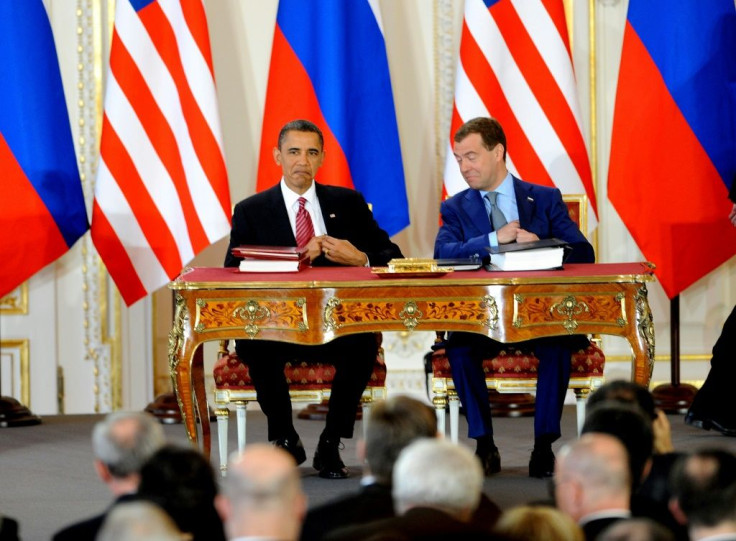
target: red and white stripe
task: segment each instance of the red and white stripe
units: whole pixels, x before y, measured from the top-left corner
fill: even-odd
[[[118,0],[106,89],[100,156],[91,229],[95,246],[128,306],[168,282],[200,251],[229,233],[231,211],[228,182],[223,153],[212,63],[205,13],[201,0],[156,0],[137,12],[128,0]]]
[[[589,232],[597,226],[597,205],[586,144],[583,136],[563,4],[561,0],[498,0],[488,8],[483,0],[466,0],[455,89],[455,99],[444,178],[446,192],[451,195],[467,187],[452,153],[453,135],[464,122],[477,116],[491,116],[499,120],[507,136],[507,164],[512,173],[526,181],[557,187],[564,193],[586,193],[589,199]]]

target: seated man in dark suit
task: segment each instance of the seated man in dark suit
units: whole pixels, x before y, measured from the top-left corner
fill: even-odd
[[[140,412],[116,412],[108,415],[106,419],[96,424],[93,430],[92,439],[95,471],[116,498],[115,503],[135,500],[140,481],[140,472],[144,465],[166,442],[163,429],[157,420],[149,414]],[[53,541],[94,541],[109,510],[84,521],[73,524],[56,533],[53,537]]]
[[[318,127],[309,121],[297,120],[284,125],[272,154],[284,173],[281,182],[274,187],[245,199],[235,206],[229,247],[225,259],[225,266],[236,267],[240,261],[231,254],[231,249],[243,244],[305,247],[313,266],[341,265],[352,266],[384,266],[392,259],[402,257],[401,251],[375,221],[363,197],[356,191],[340,187],[322,185],[313,180],[325,157],[323,136]],[[340,438],[352,438],[357,406],[371,374],[378,348],[374,334],[367,333],[340,337],[324,345],[308,346],[262,340],[236,341],[236,351],[241,359],[248,364],[260,405],[268,420],[268,439],[292,454],[299,465],[306,460],[306,452],[294,428],[288,386],[283,370],[286,361],[308,357],[333,363],[336,367],[325,428],[321,435],[313,462],[321,477],[334,479],[348,477],[348,471],[339,455]]]
[[[594,263],[593,248],[570,217],[559,190],[525,182],[511,175],[506,167],[506,137],[500,124],[493,118],[475,118],[460,127],[454,137],[454,154],[469,188],[444,201],[441,206],[442,225],[435,241],[434,255],[438,258],[449,258],[487,255],[486,247],[515,242],[525,242],[556,237],[568,243],[572,249],[567,261],[571,263]],[[531,340],[525,345],[533,349],[539,361],[535,414],[535,443],[529,465],[529,475],[533,477],[548,477],[553,474],[555,458],[550,445],[561,436],[560,420],[569,379],[572,352],[588,346],[587,337],[574,335]],[[494,442],[490,407],[482,367],[482,359],[495,357],[503,347],[501,343],[476,333],[454,332],[449,335],[446,350],[458,396],[465,409],[469,426],[469,436],[477,441],[476,453],[482,461],[486,475],[500,471],[500,454]]]
[[[392,477],[392,493],[396,516],[334,530],[324,537],[329,540],[405,539],[494,539],[491,522],[481,525],[473,522],[472,518],[481,500],[483,484],[483,473],[479,462],[467,448],[439,438],[421,438],[412,443],[402,451],[395,465]]]

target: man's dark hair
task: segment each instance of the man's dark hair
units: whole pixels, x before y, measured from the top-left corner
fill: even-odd
[[[587,403],[588,407],[592,407],[604,401],[613,401],[637,405],[647,416],[655,420],[657,416],[654,400],[650,391],[645,387],[635,382],[624,380],[614,380],[603,385],[592,394]]]
[[[221,520],[214,506],[214,500],[218,490],[214,471],[210,463],[200,451],[189,446],[169,445],[163,447],[151,457],[141,470],[141,479],[137,495],[142,499],[152,501],[165,510],[183,532],[193,534],[193,541],[206,540],[224,540],[225,536]]]
[[[688,527],[697,526],[713,527],[724,521],[736,521],[736,455],[725,450],[708,448],[680,458],[673,467],[670,478],[673,495],[688,521]]]
[[[592,432],[605,433],[613,436],[619,439],[627,449],[632,482],[632,490],[636,489],[642,480],[644,469],[653,452],[653,432],[651,419],[636,405],[609,400],[601,402],[588,409],[582,430],[583,434]]]
[[[278,147],[280,150],[288,131],[310,132],[315,133],[318,135],[320,146],[323,150],[324,146],[324,138],[322,133],[318,126],[310,121],[302,119],[298,119],[289,122],[282,127],[279,133],[278,140]]]
[[[455,133],[454,138],[454,142],[460,142],[470,135],[476,133],[480,135],[482,139],[483,145],[487,150],[492,150],[498,144],[503,145],[503,159],[506,160],[506,153],[507,147],[505,134],[501,125],[495,118],[485,117],[476,117],[463,124]]]
[[[437,427],[435,413],[431,407],[415,399],[402,395],[398,395],[377,403],[371,410],[366,432],[365,449],[366,460],[370,468],[371,473],[379,483],[387,485],[391,483],[392,474],[394,465],[401,451],[416,439],[421,438],[431,438],[437,436]]]

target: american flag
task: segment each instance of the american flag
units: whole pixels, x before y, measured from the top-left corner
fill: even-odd
[[[228,183],[222,147],[211,54],[205,13],[201,0],[119,0],[117,4],[106,90],[99,165],[92,216],[92,238],[99,253],[128,306],[168,282],[201,250],[229,233],[231,212]]]
[[[562,0],[466,0],[455,88],[455,97],[444,179],[446,192],[451,195],[467,188],[451,151],[453,135],[465,121],[481,116],[491,116],[499,120],[507,136],[507,164],[511,172],[526,181],[556,187],[564,193],[587,194],[589,201],[589,232],[597,225],[597,207],[588,154],[582,130],[563,4]]]

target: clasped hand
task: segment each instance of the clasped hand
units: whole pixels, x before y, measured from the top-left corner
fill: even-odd
[[[529,242],[539,240],[539,236],[520,227],[520,223],[517,219],[508,223],[497,231],[498,244],[507,244],[513,242]]]
[[[330,261],[340,264],[350,266],[364,266],[368,261],[367,255],[363,252],[359,250],[347,240],[334,238],[327,235],[317,237],[313,237],[306,246],[311,262],[322,254]]]

